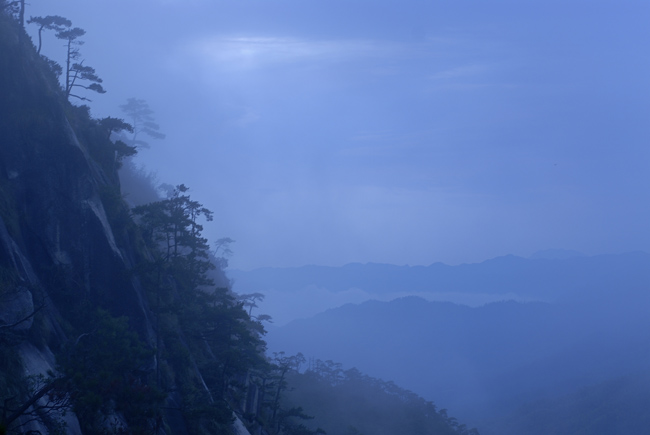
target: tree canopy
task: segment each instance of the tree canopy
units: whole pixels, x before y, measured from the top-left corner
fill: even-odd
[[[83,64],[84,61],[76,62],[81,56],[79,48],[84,42],[78,39],[84,35],[86,31],[78,27],[62,29],[57,32],[56,37],[65,41],[67,50],[66,61],[65,92],[66,98],[74,97],[84,101],[90,101],[88,98],[78,95],[72,93],[73,88],[78,87],[96,92],[101,94],[106,92],[101,84],[103,81],[96,73],[94,68]],[[81,84],[76,81],[89,81],[90,85]]]
[[[134,98],[129,98],[125,104],[119,106],[133,128],[132,137],[126,140],[131,146],[149,148],[149,143],[141,138],[143,134],[153,139],[164,139],[165,135],[159,131],[160,127],[155,121],[153,115],[153,111],[145,100]]]
[[[45,29],[49,30],[53,30],[57,32],[57,34],[63,32],[66,28],[70,28],[72,24],[71,21],[63,17],[56,15],[49,15],[44,17],[36,16],[37,17],[32,17],[26,22],[29,24],[34,23],[39,26],[38,31],[38,44],[37,53],[40,54],[42,45],[42,31]]]

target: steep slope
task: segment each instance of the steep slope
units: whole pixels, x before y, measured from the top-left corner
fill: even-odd
[[[44,60],[19,45],[14,32],[8,32],[9,22],[4,22],[1,36],[3,59],[0,81],[0,93],[4,96],[0,102],[0,137],[2,141],[0,152],[1,189],[3,206],[1,218],[11,240],[5,240],[5,265],[10,256],[27,258],[40,284],[47,285],[53,269],[65,270],[67,279],[76,281],[92,301],[107,303],[116,314],[124,314],[139,324],[138,330],[146,333],[147,316],[136,287],[137,283],[128,277],[127,269],[131,267],[135,250],[126,233],[114,233],[105,208],[105,199],[112,194],[119,195],[119,185],[110,161],[102,167],[97,158],[114,159],[112,145],[91,122],[85,109],[67,105],[62,100],[54,74],[50,73]],[[22,274],[21,279],[30,281]]]
[[[221,421],[226,431],[233,418],[228,404],[217,405],[198,367],[200,351],[194,349],[182,328],[162,319],[150,307],[151,296],[142,284],[148,275],[144,271],[153,260],[151,246],[147,246],[121,197],[117,171],[119,164],[115,146],[109,139],[110,130],[89,116],[88,108],[72,106],[66,100],[48,60],[38,56],[23,29],[4,10],[0,12],[0,234],[0,400],[1,410],[0,433],[33,430],[48,434],[63,425],[67,433],[121,430],[143,433],[211,433],[212,421]],[[190,394],[203,395],[204,413],[194,417],[197,408],[187,400]],[[181,291],[180,278],[168,274],[163,277],[177,293]],[[181,371],[174,360],[185,354]],[[228,315],[244,311],[232,304]]]
[[[127,316],[143,341],[150,344],[153,340],[150,316],[137,282],[129,272],[136,252],[127,233],[116,234],[112,229],[103,200],[112,192],[119,192],[116,175],[109,165],[103,167],[91,156],[90,141],[97,147],[106,147],[109,158],[112,152],[108,139],[100,140],[85,111],[65,104],[54,75],[50,71],[45,61],[21,44],[22,29],[5,16],[1,16],[0,35],[0,114],[0,267],[4,277],[2,297],[11,304],[2,304],[2,320],[6,327],[37,311],[38,315],[17,326],[29,335],[17,348],[30,374],[44,374],[55,367],[54,354],[69,340],[84,311],[92,306],[103,306],[116,316]],[[35,318],[39,331],[29,329]],[[77,424],[69,417],[68,426],[73,429]],[[4,328],[15,333],[17,328]]]

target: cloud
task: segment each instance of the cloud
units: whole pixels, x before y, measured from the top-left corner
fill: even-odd
[[[438,72],[429,76],[429,79],[434,80],[449,80],[466,78],[471,77],[475,77],[486,73],[489,69],[487,65],[474,64],[472,65],[468,65],[457,67],[455,67]]]
[[[234,116],[229,120],[232,124],[238,127],[246,127],[258,121],[261,117],[259,112],[250,107],[242,107],[244,108],[235,109],[231,111]]]
[[[383,131],[369,132],[361,132],[351,137],[351,141],[363,141],[361,142],[370,141],[381,141],[391,139],[395,136],[394,132],[390,130],[381,130]]]
[[[270,289],[265,292],[265,300],[260,303],[260,311],[271,316],[276,326],[281,326],[294,319],[311,317],[325,310],[338,307],[348,303],[358,304],[368,300],[373,299],[374,296],[363,290],[355,288],[350,288],[344,291],[336,292],[327,289],[311,285],[294,292],[287,292],[282,290]]]
[[[211,36],[190,41],[183,49],[189,54],[209,62],[216,66],[223,68],[248,69],[256,69],[276,64],[317,61],[333,62],[362,57],[382,56],[394,51],[394,44],[360,40],[313,40],[285,37],[258,37],[252,36],[238,37]]]
[[[398,59],[421,58],[431,59],[443,56],[449,46],[457,43],[457,41],[441,39],[428,39],[423,41],[411,42],[365,39],[314,39],[290,37],[266,36],[235,36],[211,35],[190,40],[178,48],[181,53],[204,61],[220,69],[234,69],[253,70],[271,66],[305,62],[316,62],[333,63],[351,61],[355,62],[372,59]],[[380,65],[371,70],[375,75],[395,75],[400,69],[394,65]]]

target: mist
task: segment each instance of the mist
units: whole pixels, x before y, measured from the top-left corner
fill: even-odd
[[[606,1],[584,7],[580,2],[519,4],[499,1],[489,5],[431,5],[424,2],[263,2],[153,1],[87,3],[69,0],[55,3],[34,1],[30,15],[62,14],[87,30],[82,54],[100,74],[109,92],[92,99],[91,110],[96,117],[123,115],[118,107],[133,96],[148,102],[167,137],[140,151],[136,159],[164,183],[189,185],[208,207],[218,212],[218,225],[206,229],[213,240],[226,235],[237,241],[230,267],[247,270],[266,266],[343,265],[351,262],[426,265],[439,261],[449,264],[473,263],[508,254],[526,256],[548,248],[574,249],[590,255],[647,250],[650,241],[646,225],[650,214],[645,200],[648,172],[647,80],[649,64],[642,52],[648,37],[644,2],[630,2],[624,9]],[[63,56],[61,42],[45,32],[43,52],[56,60]]]
[[[142,423],[133,408],[85,411],[73,389],[59,395],[68,401],[34,431],[60,420],[69,434],[115,427],[153,433],[231,433],[240,435],[341,434],[643,434],[650,423],[650,146],[650,61],[648,57],[650,4],[642,1],[438,3],[424,1],[170,0],[34,0],[30,3],[0,1],[0,14],[20,26],[0,33],[0,45],[25,72],[24,84],[15,62],[0,69],[13,113],[0,126],[8,147],[0,187],[0,268],[0,301],[0,348],[10,369],[46,386],[2,386],[34,397],[67,377],[65,370],[84,372],[73,355],[95,358],[102,341],[79,342],[104,327],[134,350],[131,384],[147,390],[148,420]],[[53,159],[51,173],[41,169],[23,170],[18,163],[52,153],[43,144],[80,149]],[[66,36],[67,23],[40,25],[56,14],[86,31]],[[36,320],[15,337],[1,335],[32,317]],[[23,173],[52,176],[31,188]],[[4,404],[1,423],[20,406]],[[98,402],[122,403],[107,393]]]

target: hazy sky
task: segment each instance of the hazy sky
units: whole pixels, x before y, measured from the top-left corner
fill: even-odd
[[[416,264],[474,262],[505,254],[528,255],[540,249],[565,248],[592,254],[650,249],[650,1],[518,1],[192,0],[31,0],[26,15],[63,15],[87,31],[81,52],[104,80],[107,95],[91,95],[93,116],[121,116],[118,106],[131,96],[148,100],[167,138],[140,152],[139,159],[165,183],[189,185],[194,197],[215,212],[215,221],[205,227],[212,240],[225,236],[235,239],[231,267],[248,269],[261,266],[340,265],[353,261]],[[59,40],[45,39],[43,52],[63,64],[64,50]]]

